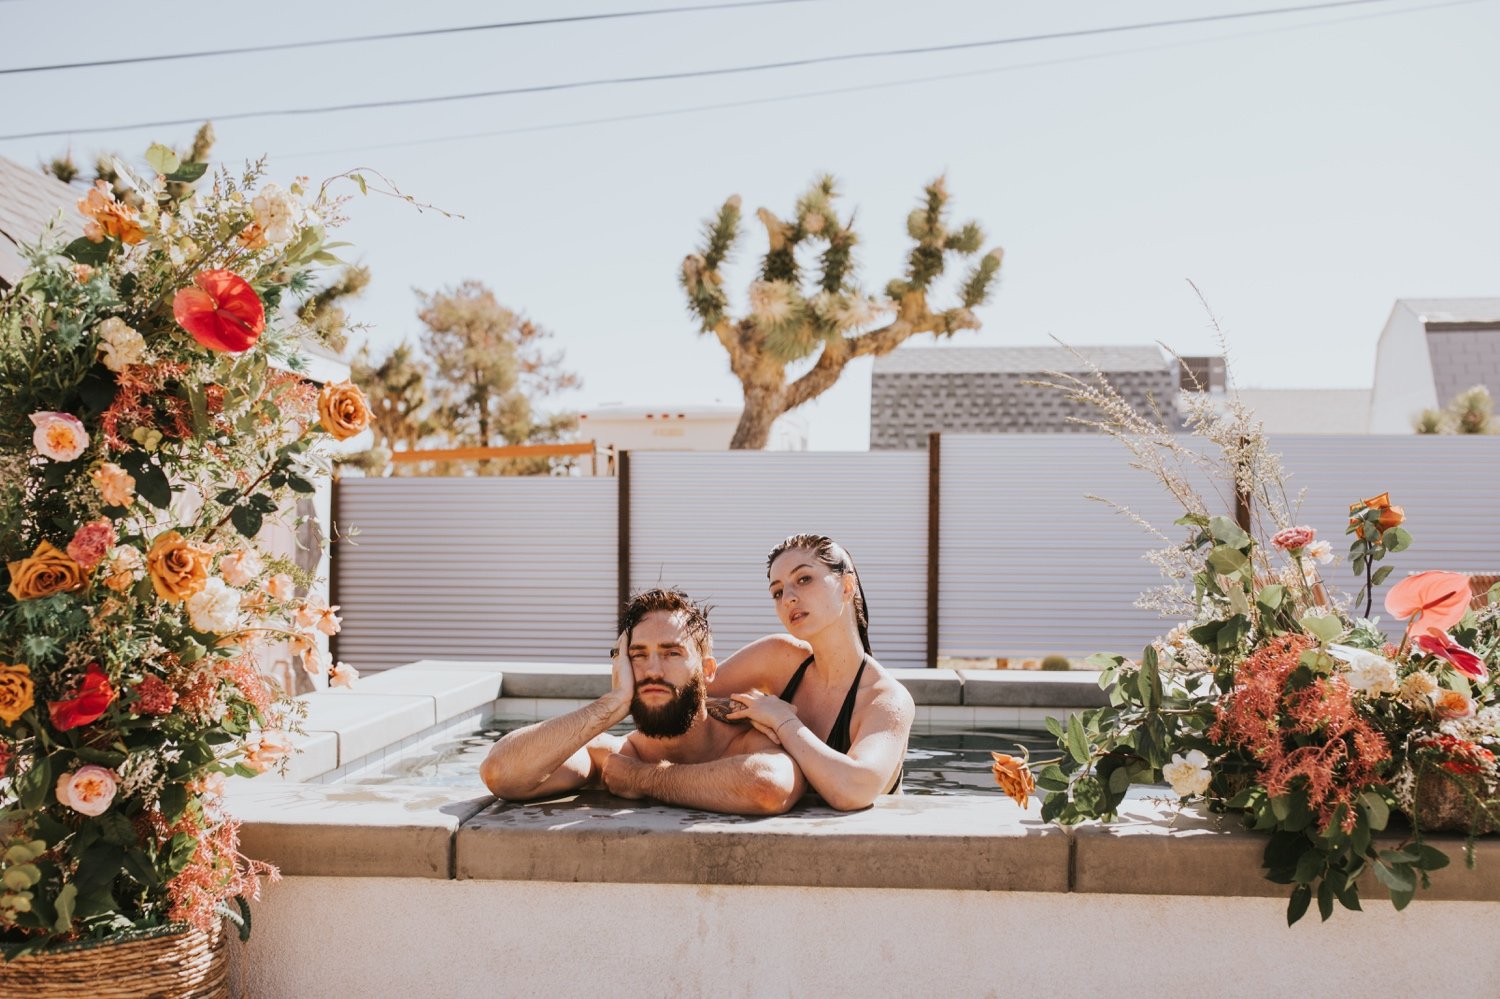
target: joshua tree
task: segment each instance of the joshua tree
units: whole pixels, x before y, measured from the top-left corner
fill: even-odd
[[[904,276],[888,282],[881,297],[865,293],[855,279],[853,213],[842,219],[833,206],[838,195],[834,178],[825,174],[798,200],[791,220],[785,222],[763,207],[755,213],[767,232],[769,244],[756,279],[749,287],[749,312],[738,320],[731,316],[720,269],[740,235],[740,198],[733,195],[705,225],[702,249],[684,259],[680,280],[703,333],[714,333],[729,354],[731,369],[743,386],[744,408],[730,448],[757,449],[764,447],[775,419],[828,390],[853,358],[886,354],[919,332],[948,337],[960,330],[981,327],[972,310],[986,300],[1003,258],[1000,249],[990,250],[972,266],[959,289],[957,305],[935,311],[927,301],[934,282],[943,273],[951,257],[969,257],[979,252],[986,237],[976,221],[950,227],[945,181],[941,177],[926,186],[921,204],[907,216],[907,230],[913,242]],[[817,275],[806,277],[797,251],[818,249]],[[817,355],[810,368],[789,381],[788,367]]]
[[[1481,384],[1455,395],[1444,410],[1427,409],[1422,411],[1414,420],[1415,431],[1420,434],[1465,434],[1484,435],[1495,433],[1497,429],[1493,414],[1493,403],[1487,388]]]

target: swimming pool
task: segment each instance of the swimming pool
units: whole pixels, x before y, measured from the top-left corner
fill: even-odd
[[[991,769],[991,751],[1018,754],[1018,745],[1029,749],[1034,761],[1058,756],[1057,742],[1045,733],[999,728],[963,728],[932,724],[914,726],[908,749],[903,787],[906,794],[939,795],[997,792]],[[371,785],[391,784],[452,788],[480,788],[479,766],[491,746],[503,735],[529,722],[494,718],[472,733],[437,739],[377,766],[345,777],[341,783]],[[622,735],[631,730],[627,725],[611,730]]]

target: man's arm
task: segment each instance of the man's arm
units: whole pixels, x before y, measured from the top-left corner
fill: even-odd
[[[668,804],[730,814],[751,815],[776,815],[791,809],[806,788],[800,771],[789,755],[757,732],[740,741],[739,754],[697,764],[648,763],[616,753],[607,759],[603,768],[604,785],[615,795],[632,798],[647,797]]]
[[[492,794],[509,801],[523,801],[554,795],[582,787],[597,773],[595,753],[601,758],[622,748],[623,737],[607,735],[608,730],[628,716],[635,686],[628,658],[618,649],[613,662],[612,687],[606,695],[576,710],[506,734],[492,748],[480,767],[481,778]]]

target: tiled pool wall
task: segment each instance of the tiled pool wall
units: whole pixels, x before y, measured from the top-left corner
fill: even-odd
[[[1430,837],[1455,860],[1404,913],[1393,913],[1378,883],[1363,884],[1368,911],[1284,926],[1285,889],[1260,877],[1265,839],[1224,818],[1189,810],[1179,816],[1149,795],[1133,795],[1119,824],[1060,829],[1001,796],[893,797],[855,814],[808,806],[773,818],[751,819],[660,807],[587,792],[532,806],[499,803],[482,789],[340,783],[340,779],[380,770],[390,757],[468,731],[494,714],[524,721],[565,711],[608,689],[608,667],[425,661],[363,679],[356,691],[310,694],[305,753],[286,776],[232,781],[229,808],[242,819],[243,852],[278,864],[286,878],[254,905],[256,934],[233,954],[240,990],[259,997],[312,995],[569,995],[1054,994],[1061,988],[1158,997],[1256,994],[1293,973],[1300,991],[1367,989],[1375,973],[1383,991],[1486,997],[1500,996],[1500,950],[1485,945],[1462,948],[1462,959],[1436,958],[1500,919],[1500,837],[1479,840],[1475,871],[1463,868],[1461,838]],[[917,670],[902,678],[931,723],[1017,726],[1105,701],[1093,675]]]

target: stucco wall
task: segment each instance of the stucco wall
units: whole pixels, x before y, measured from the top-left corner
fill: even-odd
[[[1419,317],[1399,301],[1395,306],[1380,337],[1377,348],[1374,383],[1370,403],[1369,432],[1373,434],[1400,434],[1413,432],[1413,419],[1421,410],[1439,405],[1434,384],[1432,366],[1424,327]]]
[[[829,889],[298,877],[273,886],[254,908],[254,935],[248,945],[233,944],[237,994],[265,999],[318,995],[383,996],[723,996],[849,995],[1004,996],[1099,994],[1123,999],[1253,995],[1442,995],[1447,999],[1490,999],[1500,992],[1500,955],[1481,928],[1497,925],[1500,903],[1415,902],[1402,914],[1373,899],[1364,913],[1339,912],[1325,925],[1314,914],[1288,929],[1281,899],[859,889]]]

